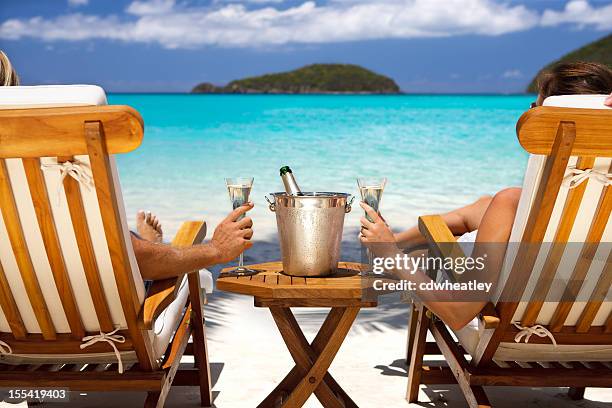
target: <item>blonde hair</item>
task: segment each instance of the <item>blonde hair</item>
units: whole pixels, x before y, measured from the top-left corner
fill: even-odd
[[[19,85],[19,78],[7,55],[0,49],[0,86],[15,86]]]

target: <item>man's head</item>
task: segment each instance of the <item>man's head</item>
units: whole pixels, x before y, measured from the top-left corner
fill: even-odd
[[[19,78],[6,54],[0,50],[0,86],[14,86],[19,85]]]
[[[612,90],[612,70],[607,65],[591,62],[573,62],[567,63],[557,64],[549,70],[542,73],[538,79],[538,86],[539,92],[537,105],[541,105],[546,97],[557,95],[592,94],[609,94]]]

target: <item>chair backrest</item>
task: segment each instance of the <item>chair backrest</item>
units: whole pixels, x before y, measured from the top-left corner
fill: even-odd
[[[141,367],[151,366],[149,334],[138,328],[137,317],[145,295],[144,285],[135,259],[127,226],[117,171],[113,154],[128,152],[139,146],[143,136],[143,122],[136,110],[123,106],[106,106],[106,97],[102,89],[94,86],[66,86],[0,87],[0,292],[0,339],[8,343],[16,353],[32,350],[32,344],[39,342],[39,353],[84,353],[77,347],[83,336],[119,329],[128,339],[126,347],[136,350]],[[62,347],[52,346],[58,342],[64,342]]]
[[[546,325],[551,332],[561,335],[557,339],[560,344],[578,344],[578,334],[588,333],[601,336],[593,341],[612,345],[612,307],[610,286],[612,282],[612,258],[610,254],[612,238],[612,224],[609,219],[612,206],[612,191],[609,175],[612,171],[612,109],[605,108],[603,95],[549,97],[542,106],[527,111],[517,123],[517,132],[520,143],[530,154],[522,192],[495,300],[503,324],[509,327],[511,322],[520,322],[522,326]],[[582,170],[592,174],[579,183],[579,175]]]

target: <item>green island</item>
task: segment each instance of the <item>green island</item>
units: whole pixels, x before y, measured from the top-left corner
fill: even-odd
[[[596,62],[605,64],[612,68],[612,33],[604,37],[589,44],[571,52],[565,55],[559,59],[549,64],[542,69],[538,73],[530,83],[527,88],[527,92],[533,93],[537,93],[537,78],[542,72],[559,63],[578,61]]]
[[[400,89],[393,79],[376,73],[357,65],[343,64],[313,64],[291,71],[252,77],[232,81],[224,86],[217,86],[210,83],[200,83],[192,89],[191,93],[212,93],[249,94],[253,93],[266,94],[396,94],[401,93]]]

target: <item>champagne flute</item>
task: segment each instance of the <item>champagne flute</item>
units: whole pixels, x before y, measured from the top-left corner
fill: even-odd
[[[231,202],[234,210],[248,202],[254,178],[250,177],[238,177],[236,178],[226,178],[225,180]],[[227,274],[238,276],[247,276],[256,274],[258,272],[244,266],[244,256],[242,252],[239,257],[239,262],[237,267]],[[244,214],[237,219],[239,220],[244,218]]]
[[[357,178],[357,181],[361,196],[363,202],[370,206],[373,210],[379,213],[379,208],[383,193],[387,180],[386,178],[375,178],[369,177],[367,178]],[[373,275],[373,256],[370,249],[366,249],[368,258],[368,269],[362,272],[362,276]],[[366,213],[366,219],[371,222],[375,221]]]

